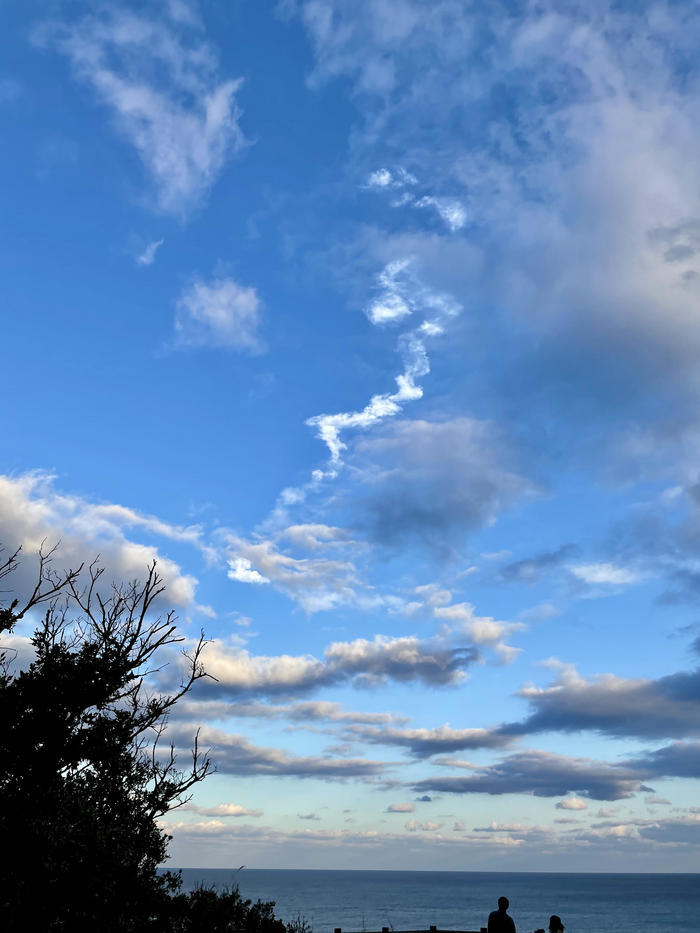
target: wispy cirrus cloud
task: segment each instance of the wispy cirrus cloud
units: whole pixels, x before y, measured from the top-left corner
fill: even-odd
[[[157,252],[164,242],[164,239],[149,242],[145,247],[136,257],[137,264],[141,266],[151,266],[155,261]]]
[[[398,347],[404,366],[403,372],[396,376],[396,391],[374,395],[362,410],[316,415],[306,421],[308,425],[317,429],[317,437],[325,443],[330,453],[330,459],[325,469],[316,471],[313,478],[319,481],[326,477],[335,477],[342,463],[342,454],[347,446],[341,436],[349,430],[365,430],[398,414],[406,403],[422,398],[423,390],[418,380],[430,373],[430,366],[427,351],[427,340],[442,335],[449,319],[460,313],[461,306],[451,295],[426,287],[412,270],[410,257],[391,262],[379,276],[380,296],[368,307],[368,317],[376,324],[399,320],[418,311],[424,318],[419,325],[399,336]]]
[[[241,149],[244,144],[236,98],[242,80],[220,80],[215,50],[203,37],[198,19],[187,3],[180,3],[178,10],[191,10],[192,16],[183,16],[171,5],[170,17],[129,10],[123,6],[104,4],[85,16],[69,22],[48,22],[33,33],[37,44],[54,47],[69,58],[79,79],[90,86],[111,111],[117,127],[134,147],[156,187],[155,204],[160,211],[184,216],[203,199],[222,169],[229,154]]]
[[[437,196],[433,194],[420,194],[415,191],[418,181],[416,177],[401,167],[393,169],[381,168],[371,173],[367,179],[364,187],[392,194],[391,207],[402,207],[409,205],[418,209],[433,209],[451,233],[459,231],[466,225],[468,215],[464,203],[457,198],[446,196]]]

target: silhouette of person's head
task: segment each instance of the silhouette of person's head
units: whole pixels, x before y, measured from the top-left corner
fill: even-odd
[[[507,897],[501,896],[498,900],[498,907],[502,912],[506,912],[509,906],[509,901]]]
[[[549,933],[563,933],[564,929],[564,926],[559,916],[555,915],[551,915],[549,922]]]

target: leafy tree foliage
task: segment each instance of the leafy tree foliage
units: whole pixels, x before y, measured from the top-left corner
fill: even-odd
[[[52,552],[41,554],[37,586],[22,607],[16,600],[0,610],[0,639],[28,613],[41,616],[31,640],[35,658],[26,670],[17,670],[11,650],[0,648],[0,930],[24,930],[177,931],[250,929],[256,933],[283,933],[284,925],[274,919],[272,904],[249,904],[234,889],[218,893],[207,888],[184,894],[178,874],[156,870],[166,857],[169,838],[157,823],[159,817],[188,800],[187,791],[210,771],[210,758],[201,754],[195,737],[189,770],[177,768],[173,746],[163,750],[159,744],[170,709],[205,673],[200,662],[204,636],[187,658],[187,668],[179,687],[171,694],[152,693],[147,686],[157,651],[180,642],[172,612],[159,616],[155,610],[164,588],[154,562],[143,581],[103,589],[103,569],[94,564],[58,575],[52,568]],[[17,552],[0,565],[0,580],[16,568]]]

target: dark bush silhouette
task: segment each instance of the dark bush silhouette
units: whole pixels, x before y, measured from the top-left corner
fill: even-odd
[[[250,930],[254,933],[283,933],[285,926],[274,918],[273,905],[244,901],[235,888],[219,892],[203,888],[184,894],[179,873],[157,871],[166,856],[169,837],[157,824],[158,817],[187,801],[187,791],[209,773],[211,760],[198,749],[196,736],[188,771],[177,769],[173,747],[159,748],[169,710],[205,673],[200,662],[203,635],[188,660],[181,684],[170,695],[151,692],[146,684],[158,651],[181,642],[172,611],[160,616],[153,609],[164,589],[154,562],[143,581],[102,590],[103,570],[96,565],[59,574],[52,570],[52,551],[41,554],[37,586],[22,607],[15,600],[0,610],[0,927],[4,931],[147,931]],[[15,670],[12,652],[2,647],[2,633],[11,633],[19,619],[29,613],[43,612],[31,640],[36,657],[26,670]],[[17,564],[17,552],[0,564],[0,580],[10,574]]]

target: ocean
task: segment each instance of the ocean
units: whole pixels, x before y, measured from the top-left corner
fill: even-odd
[[[501,894],[507,896],[518,933],[531,933],[538,928],[547,929],[550,914],[560,915],[568,933],[659,933],[669,931],[700,931],[700,874],[591,874],[400,871],[263,870],[245,868],[239,871],[220,869],[182,869],[184,886],[189,889],[199,883],[220,885],[237,883],[243,897],[276,901],[275,915],[287,922],[302,915],[316,933],[331,933],[338,927],[345,931],[427,930],[430,924],[442,929],[480,930]]]

